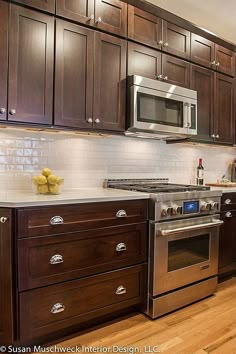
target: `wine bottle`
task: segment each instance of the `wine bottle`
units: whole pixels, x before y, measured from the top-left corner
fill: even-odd
[[[204,183],[204,168],[202,164],[202,158],[199,158],[199,162],[197,168],[197,185],[203,185]]]

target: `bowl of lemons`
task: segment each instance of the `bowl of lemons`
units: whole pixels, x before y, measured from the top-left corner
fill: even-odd
[[[36,194],[51,195],[56,195],[61,193],[64,181],[61,177],[54,174],[51,169],[47,168],[43,168],[41,172],[41,175],[35,176],[32,179],[33,189]]]

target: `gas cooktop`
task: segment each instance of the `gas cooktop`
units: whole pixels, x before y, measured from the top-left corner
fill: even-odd
[[[210,187],[204,186],[193,185],[177,184],[173,184],[168,182],[170,181],[166,178],[162,178],[158,179],[111,179],[105,181],[105,187],[134,191],[139,191],[149,193],[171,193],[176,192],[197,191],[201,191],[210,190]]]

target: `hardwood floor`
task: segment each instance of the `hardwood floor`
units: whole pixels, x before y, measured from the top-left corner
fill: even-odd
[[[131,317],[109,323],[105,326],[96,327],[92,330],[77,337],[63,342],[57,345],[65,348],[77,346],[81,347],[81,352],[95,352],[96,347],[100,347],[96,352],[102,353],[106,352],[113,353],[129,352],[127,353],[154,353],[177,354],[236,354],[236,277],[220,284],[217,292],[215,295],[153,321],[142,314],[135,314]]]

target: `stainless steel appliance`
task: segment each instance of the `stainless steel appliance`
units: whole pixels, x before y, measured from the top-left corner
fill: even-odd
[[[203,186],[170,184],[167,179],[149,179],[145,180],[106,180],[106,187],[140,191],[150,193],[149,206],[149,245],[148,268],[148,295],[146,312],[151,318],[155,318],[207,296],[215,292],[217,284],[218,258],[219,228],[222,223],[219,216],[221,191],[211,191],[209,187]]]
[[[165,140],[182,139],[197,134],[197,92],[189,89],[151,79],[146,78],[134,75],[128,78],[128,106],[129,110],[128,119],[128,128],[125,134],[131,136],[162,139]]]

